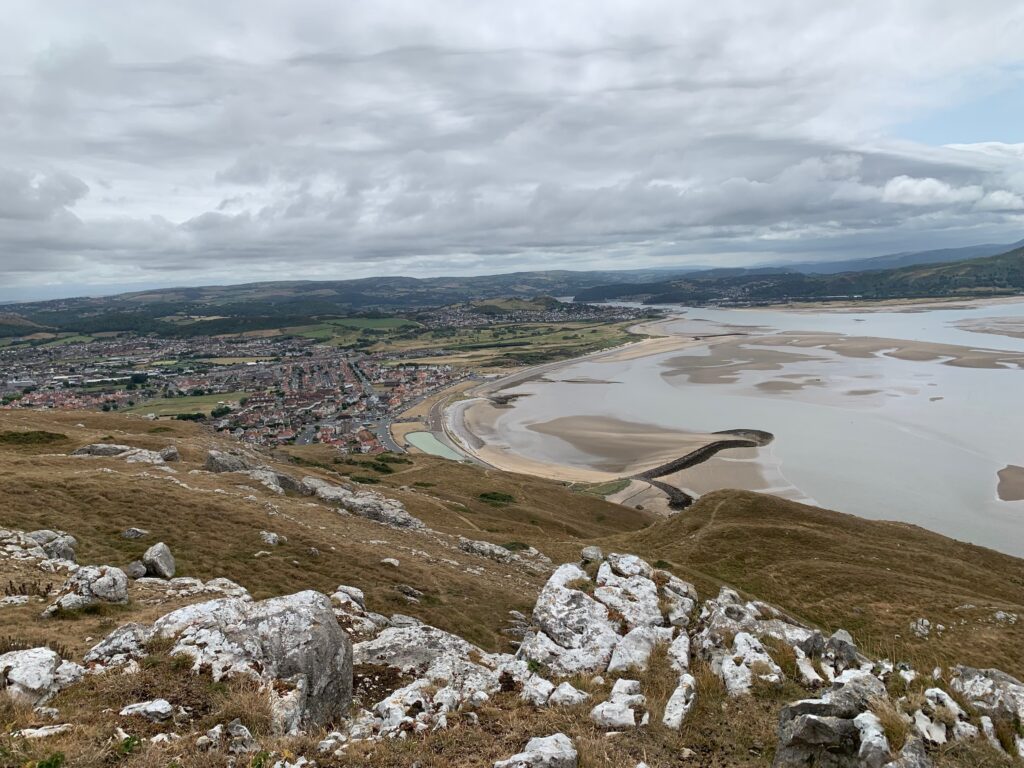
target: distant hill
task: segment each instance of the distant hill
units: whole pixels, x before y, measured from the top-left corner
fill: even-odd
[[[808,262],[785,265],[788,271],[794,271],[812,274],[833,274],[845,272],[888,269],[920,265],[954,262],[997,255],[1024,247],[1024,239],[1015,243],[1005,244],[982,244],[963,247],[899,253],[873,257],[831,262]]]
[[[794,272],[775,274],[745,274],[723,277],[709,277],[699,273],[688,275],[681,279],[645,284],[613,284],[584,290],[575,298],[584,301],[634,300],[650,304],[669,303],[705,304],[752,304],[788,301],[815,301],[819,300],[966,297],[1024,294],[1024,246],[1003,254],[942,264],[918,265],[895,269],[849,272],[837,274],[806,274]]]

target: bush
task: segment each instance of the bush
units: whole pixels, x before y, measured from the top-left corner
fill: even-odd
[[[185,413],[181,414],[177,414],[174,418],[176,420],[187,421],[191,421],[196,422],[205,420],[205,415],[201,413]]]
[[[515,502],[515,497],[506,493],[494,491],[479,493],[479,499],[491,504],[509,504]]]

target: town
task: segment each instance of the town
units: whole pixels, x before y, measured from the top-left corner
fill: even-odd
[[[516,334],[547,338],[560,329],[578,328],[582,323],[619,323],[648,317],[650,310],[568,304],[546,300],[447,307],[418,313],[416,321],[399,322],[388,328],[363,328],[355,338],[284,332],[275,335],[253,334],[169,338],[131,333],[16,339],[0,348],[0,409],[77,409],[127,412],[151,419],[169,418],[203,421],[215,430],[244,442],[267,446],[320,443],[335,447],[339,452],[372,454],[402,450],[389,433],[390,425],[404,411],[452,385],[478,375],[472,364],[444,361],[462,341],[473,347],[481,346],[476,334],[460,340],[452,335],[488,329],[498,349]]]

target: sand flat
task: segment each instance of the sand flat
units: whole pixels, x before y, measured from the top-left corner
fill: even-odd
[[[594,456],[593,466],[603,471],[628,476],[648,470],[679,458],[707,445],[723,440],[726,436],[695,432],[683,432],[654,425],[625,421],[614,417],[595,415],[562,417],[529,426],[529,430],[561,438],[578,450]]]
[[[1015,465],[1008,465],[998,472],[999,483],[997,492],[1001,501],[1024,501],[1024,467]]]

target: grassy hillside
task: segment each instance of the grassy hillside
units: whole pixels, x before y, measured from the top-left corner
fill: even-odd
[[[1,525],[21,529],[62,528],[79,538],[79,562],[124,565],[157,539],[170,544],[181,576],[232,578],[260,598],[312,588],[331,592],[339,583],[362,588],[372,611],[413,615],[492,650],[508,650],[507,610],[529,611],[546,575],[460,551],[457,535],[511,546],[533,545],[557,562],[575,560],[584,544],[638,554],[696,584],[706,598],[724,583],[771,602],[825,630],[845,626],[866,651],[909,661],[922,670],[950,661],[998,667],[1024,677],[1024,623],[996,623],[992,614],[999,609],[1024,614],[1024,561],[901,524],[870,521],[748,492],[717,491],[669,520],[614,505],[558,483],[482,469],[427,456],[404,456],[393,462],[359,456],[351,462],[318,445],[265,456],[268,463],[294,475],[312,474],[335,481],[373,477],[373,488],[401,501],[433,530],[426,532],[399,530],[341,513],[309,497],[276,494],[244,475],[196,473],[209,448],[231,445],[190,423],[149,421],[121,414],[0,411],[0,472],[4,485]],[[588,721],[589,707],[534,709],[505,692],[477,711],[479,721],[405,740],[357,744],[342,758],[317,757],[321,766],[486,766],[518,750],[529,736],[564,730],[580,748],[580,767],[678,764],[684,749],[693,750],[693,764],[713,766],[769,766],[781,704],[809,694],[794,682],[738,699],[726,697],[720,680],[699,659],[693,663],[700,691],[697,708],[677,734],[656,723],[673,679],[661,654],[643,678],[655,724],[609,739]],[[173,660],[156,652],[137,676],[99,675],[61,694],[54,704],[74,714],[79,729],[65,737],[28,744],[0,737],[0,766],[32,764],[58,748],[75,757],[66,765],[209,766],[209,756],[183,744],[122,750],[110,739],[120,706],[157,695],[188,702],[203,727],[238,717],[268,741],[266,705],[252,688],[190,676]],[[147,621],[196,598],[172,598],[133,582],[130,605],[53,621],[39,618],[39,604],[2,607],[7,643],[56,643],[77,660],[97,639],[127,621]],[[66,454],[96,440],[156,449],[175,444],[183,455],[173,475],[145,464]],[[938,768],[1007,764],[980,743],[946,747],[934,754]],[[0,583],[60,583],[61,577],[19,562],[0,559]],[[273,748],[312,756],[320,733],[275,743]],[[907,625],[920,616],[947,628],[927,639],[911,638]],[[25,723],[32,714],[1,705],[0,720]],[[287,543],[272,548],[260,540],[261,529],[287,536]],[[132,541],[119,535],[129,525],[149,530],[147,538]],[[599,696],[607,689],[583,678],[573,682]],[[410,603],[399,588],[421,591],[420,602]],[[401,560],[398,568],[380,562],[386,557]]]

